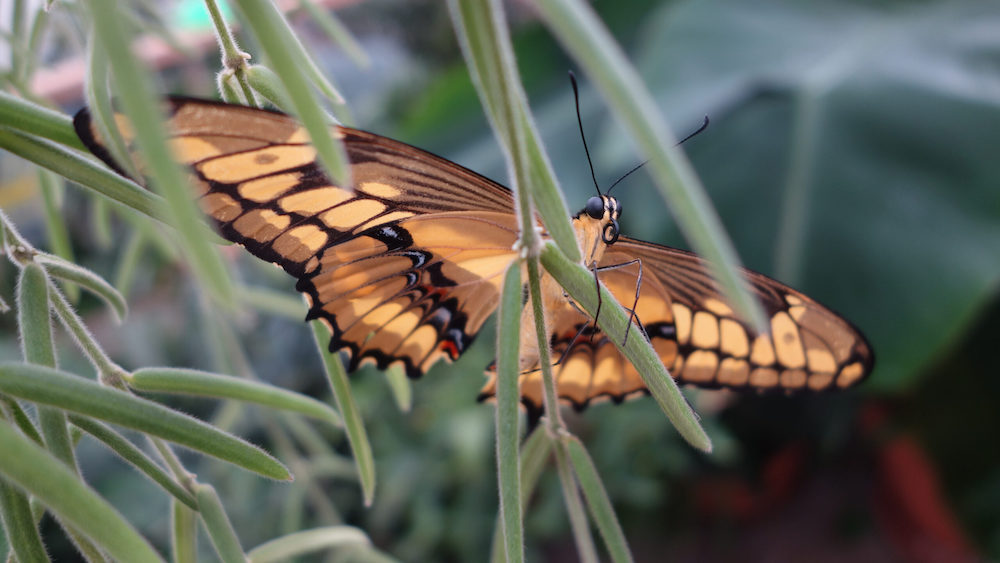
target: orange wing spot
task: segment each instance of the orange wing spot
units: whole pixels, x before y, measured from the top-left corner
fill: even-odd
[[[787,312],[779,312],[772,317],[771,326],[774,345],[778,360],[787,368],[801,368],[805,366],[806,360],[800,335],[797,325]]]
[[[240,215],[242,208],[233,198],[226,194],[222,193],[211,193],[202,197],[200,201],[201,208],[208,214],[219,221],[229,221]]]
[[[750,384],[753,386],[763,388],[768,388],[776,386],[779,380],[778,372],[776,370],[769,368],[757,368],[752,371],[750,375]]]
[[[833,374],[829,373],[812,373],[807,380],[807,385],[810,389],[819,390],[827,388],[833,380]]]
[[[237,188],[240,195],[244,198],[257,202],[266,202],[277,198],[298,185],[301,181],[301,174],[297,172],[291,173],[279,174],[251,180],[241,183]]]
[[[720,322],[720,329],[721,351],[732,356],[741,358],[746,357],[749,351],[749,343],[745,329],[732,319],[722,319]]]
[[[794,369],[790,370],[784,370],[781,374],[781,386],[788,389],[799,389],[805,386],[807,381],[807,375],[805,371],[800,369]]]
[[[837,385],[842,388],[850,386],[863,376],[865,370],[861,363],[855,362],[844,367],[837,378]]]
[[[704,311],[700,311],[694,314],[691,338],[691,342],[695,347],[709,349],[713,349],[719,347],[719,325],[715,317],[710,313]]]
[[[686,344],[691,336],[692,315],[690,309],[686,306],[674,303],[672,307],[675,323],[677,337],[677,341],[682,344]]]
[[[197,166],[206,178],[219,182],[228,183],[235,183],[244,181],[249,179],[299,167],[315,162],[316,152],[312,146],[272,146],[253,151],[215,158]]]
[[[747,361],[733,358],[725,358],[721,363],[718,378],[718,382],[725,385],[742,386],[747,383],[749,375],[749,364]]]
[[[456,345],[453,341],[449,340],[443,340],[440,345],[439,349],[447,354],[448,354],[449,358],[454,361],[458,358],[460,353]]]
[[[716,370],[718,366],[718,356],[712,352],[705,350],[697,350],[688,357],[683,373],[683,377],[685,381],[696,382],[708,382],[714,379]]]
[[[752,347],[750,358],[753,363],[757,365],[766,366],[773,364],[775,360],[774,350],[768,337],[761,335],[756,338]]]

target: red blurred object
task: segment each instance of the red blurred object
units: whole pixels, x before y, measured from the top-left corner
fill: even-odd
[[[922,563],[980,561],[979,557],[962,531],[958,521],[942,492],[935,468],[924,450],[911,434],[901,433],[884,440],[877,448],[875,457],[877,482],[873,493],[872,504],[878,523],[903,560]],[[887,418],[884,407],[871,405],[864,420],[870,433],[885,432],[884,425]]]

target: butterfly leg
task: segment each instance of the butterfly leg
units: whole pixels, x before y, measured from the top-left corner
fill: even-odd
[[[622,345],[626,344],[633,321],[637,319],[635,311],[641,290],[643,271],[642,263],[640,259],[635,259],[630,261],[612,265],[604,266],[597,268],[595,264],[592,269],[595,277],[595,283],[597,283],[597,275],[598,271],[604,271],[618,269],[634,265],[638,267],[635,295],[632,307],[625,309],[630,312],[630,316]],[[601,302],[601,295],[598,286],[598,307],[594,319],[595,329],[600,310]]]
[[[598,268],[596,262],[592,262],[591,267],[594,277],[596,293],[597,293],[597,305],[594,317],[593,318],[593,330],[591,336],[591,341],[593,341],[594,335],[597,331],[597,323],[602,305],[602,295],[600,291],[600,287],[598,275]]]

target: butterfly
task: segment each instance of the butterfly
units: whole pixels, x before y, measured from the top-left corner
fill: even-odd
[[[351,371],[369,362],[383,369],[398,363],[412,379],[423,375],[437,360],[456,360],[470,345],[498,304],[503,273],[517,258],[518,227],[511,190],[457,164],[401,142],[356,129],[333,125],[329,132],[343,142],[351,165],[354,190],[334,184],[322,170],[303,126],[280,112],[175,96],[166,100],[170,145],[177,159],[188,167],[196,199],[224,237],[291,274],[308,302],[307,320],[318,319],[331,330],[330,351],[346,351]],[[622,207],[614,196],[593,196],[572,219],[577,238],[599,279],[622,304],[632,304],[634,322],[678,382],[711,388],[801,390],[847,388],[864,379],[873,369],[873,352],[865,337],[850,323],[806,295],[759,273],[742,271],[767,314],[770,334],[756,334],[719,293],[704,261],[693,253],[621,236],[617,229]],[[614,344],[551,278],[545,274],[541,282],[559,399],[580,409],[597,400],[621,400],[647,392],[641,377]],[[539,412],[543,403],[537,343],[529,310],[522,313],[521,401],[530,411]],[[73,118],[77,134],[91,152],[121,174],[128,175],[112,156],[85,107]],[[495,395],[496,372],[489,366],[481,400]],[[131,151],[132,141],[126,117],[115,116]]]

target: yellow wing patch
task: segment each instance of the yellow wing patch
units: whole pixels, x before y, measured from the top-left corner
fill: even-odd
[[[331,350],[348,350],[352,368],[369,361],[382,367],[401,362],[410,376],[417,377],[439,358],[454,359],[466,349],[496,305],[500,275],[515,257],[516,224],[510,191],[452,163],[399,142],[358,130],[334,127],[330,133],[344,140],[357,190],[331,183],[316,163],[316,153],[302,127],[289,117],[275,112],[205,101],[175,98],[167,101],[169,142],[177,160],[189,166],[194,195],[226,239],[242,245],[257,257],[276,263],[298,279],[297,287],[311,302],[308,317],[320,319],[332,330]],[[120,172],[92,124],[85,109],[73,120],[79,135],[90,150]],[[126,118],[115,117],[128,143],[133,135]]]

